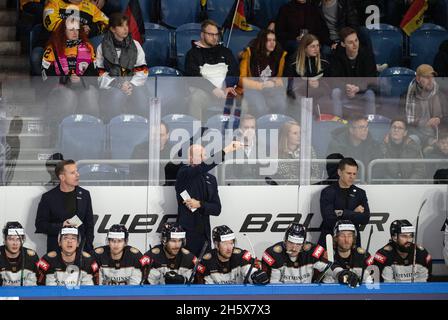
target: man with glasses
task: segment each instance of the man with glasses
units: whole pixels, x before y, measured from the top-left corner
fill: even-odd
[[[193,41],[191,49],[186,53],[185,68],[185,75],[197,78],[189,81],[190,99],[189,104],[190,114],[198,119],[202,119],[202,110],[206,109],[214,104],[223,105],[224,103],[229,104],[228,100],[238,95],[235,89],[239,79],[239,66],[233,55],[232,51],[220,44],[220,33],[218,29],[218,25],[213,20],[205,20],[201,26],[201,37],[199,41]]]
[[[416,245],[414,241],[415,231],[415,227],[407,220],[396,220],[391,223],[390,230],[391,239],[387,245],[377,251],[374,257],[374,263],[379,267],[381,274],[381,280],[385,282],[427,282],[431,275],[432,265],[432,259],[430,254],[421,245]],[[413,267],[414,259],[415,254],[415,265]],[[413,252],[417,249],[416,253]]]
[[[370,219],[370,211],[366,194],[364,190],[354,185],[357,176],[358,168],[356,161],[352,158],[344,158],[339,162],[338,170],[339,180],[335,183],[322,190],[320,198],[320,206],[322,218],[323,219],[319,244],[325,247],[327,234],[332,234],[338,220],[345,220],[350,221],[355,227],[357,235],[361,225],[366,225]],[[361,248],[361,240],[359,236],[356,239],[356,246]]]
[[[363,116],[354,116],[349,122],[348,130],[338,128],[332,132],[333,139],[330,141],[327,154],[340,153],[347,157],[351,157],[363,163],[366,169],[370,161],[379,157],[380,153],[379,144],[373,139],[369,133],[368,120]]]
[[[422,159],[422,153],[420,148],[415,141],[408,137],[407,125],[405,119],[396,119],[391,122],[390,129],[381,146],[381,151],[383,158],[396,159]],[[403,163],[395,162],[390,162],[386,164],[373,167],[378,168],[378,172],[374,172],[374,177],[378,177],[381,179],[387,179],[384,183],[418,183],[416,180],[425,178],[425,168],[424,164],[407,162]],[[408,181],[403,181],[403,179],[408,179]]]

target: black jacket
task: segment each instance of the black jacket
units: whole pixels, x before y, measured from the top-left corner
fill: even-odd
[[[209,241],[211,237],[210,215],[219,216],[221,212],[221,203],[219,198],[216,178],[208,172],[221,162],[224,158],[224,152],[213,155],[209,160],[208,158],[207,163],[203,162],[199,165],[195,166],[185,165],[180,168],[178,172],[175,187],[178,204],[178,215],[177,220],[182,227],[188,232],[189,231],[204,234]],[[190,211],[183,203],[184,201],[180,195],[186,189],[191,198],[201,201],[201,207],[194,212]],[[222,159],[218,158],[222,153]]]
[[[325,246],[325,237],[328,233],[333,235],[333,230],[335,225],[338,220],[350,220],[355,226],[359,235],[359,229],[360,225],[366,225],[370,219],[370,211],[366,194],[364,190],[353,185],[349,188],[348,196],[346,200],[338,182],[337,182],[322,190],[320,198],[320,208],[323,221],[319,241],[320,245]],[[360,205],[364,207],[364,213],[358,213],[353,211]],[[340,218],[336,216],[335,210],[343,210],[343,214]],[[361,246],[360,236],[357,236],[357,247]]]
[[[338,0],[337,3],[338,10],[337,11],[337,24],[336,26],[338,31],[342,29],[343,27],[347,27],[356,28],[360,26],[360,16],[356,5],[350,0]],[[322,9],[323,1],[321,0],[312,0],[311,3],[318,6],[322,13]]]
[[[440,44],[439,49],[435,57],[433,67],[434,65],[434,69],[439,77],[447,77],[448,75],[448,40],[445,40]]]
[[[42,233],[47,234],[47,252],[53,251],[59,248],[58,243],[58,234],[65,220],[72,218],[73,214],[66,212],[65,205],[65,195],[60,189],[60,184],[58,186],[43,194],[39,203],[35,223],[36,233]],[[93,250],[94,229],[93,213],[90,192],[78,186],[75,188],[76,192],[76,214],[83,223],[78,229],[82,240],[85,236],[85,246],[84,251],[89,252]]]
[[[213,84],[207,80],[202,78],[199,68],[205,64],[215,65],[219,63],[224,63],[229,66],[226,79],[226,87],[232,87],[238,84],[239,78],[239,66],[231,50],[221,45],[210,48],[204,48],[196,45],[194,41],[192,41],[192,48],[187,52],[185,60],[185,76],[196,77],[201,77],[201,79],[195,79],[192,83],[196,86],[210,92],[215,88]]]

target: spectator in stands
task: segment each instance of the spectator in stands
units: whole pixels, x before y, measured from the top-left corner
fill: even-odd
[[[44,6],[44,0],[20,0],[19,2],[21,11],[29,15],[32,20],[32,25],[36,25],[37,24],[42,23],[42,19]]]
[[[235,89],[238,82],[239,72],[238,64],[235,59],[231,50],[218,43],[220,35],[217,23],[211,20],[205,20],[201,25],[201,40],[192,42],[192,48],[186,53],[185,68],[185,75],[191,77],[197,77],[189,81],[190,99],[189,104],[190,114],[198,119],[202,119],[202,111],[215,104],[223,106],[224,100],[226,105],[233,104],[233,98],[237,96]]]
[[[328,149],[327,154],[336,153],[341,153],[346,157],[352,157],[362,162],[366,169],[370,161],[379,157],[380,157],[380,151],[379,144],[373,139],[369,133],[368,122],[364,116],[354,116],[349,122],[348,128],[341,128],[335,129],[332,133],[333,138],[330,142]]]
[[[80,236],[85,238],[85,251],[93,251],[94,230],[93,215],[91,199],[89,191],[79,187],[79,176],[76,163],[72,160],[63,160],[55,167],[55,172],[60,181],[59,185],[47,192],[43,194],[39,203],[35,223],[36,233],[40,233],[47,234],[47,252],[58,249],[58,236],[59,232],[62,227],[73,226],[78,228]],[[81,224],[75,220],[79,220],[83,223]]]
[[[133,39],[128,26],[129,18],[121,13],[115,13],[110,16],[109,30],[105,34],[102,42],[97,49],[97,66],[99,70],[100,100],[100,105],[101,115],[107,123],[113,117],[123,113],[137,114],[142,116],[148,118],[148,99],[145,85],[148,73],[148,69],[145,58],[145,54],[139,42]]]
[[[256,40],[244,51],[240,65],[240,86],[244,91],[244,96],[252,113],[261,116],[270,113],[284,113],[286,109],[286,97],[282,79],[285,63],[286,52],[282,50],[280,45],[277,43],[275,33],[268,30],[261,30],[257,36]]]
[[[159,159],[164,161],[159,163],[159,179],[161,185],[174,185],[178,169],[179,166],[171,162],[164,162],[171,159],[172,149],[172,145],[169,141],[170,130],[165,122],[161,121],[160,130],[160,150]],[[148,164],[132,164],[130,167],[130,178],[134,180],[148,180]],[[132,159],[138,159],[149,160],[149,141],[145,141],[135,147],[132,154]]]
[[[339,160],[345,159],[343,155],[339,153],[332,153],[334,154],[329,154],[326,158],[327,162],[326,165],[327,179],[321,181],[315,184],[320,185],[330,185],[334,183],[339,180],[338,169],[339,163],[338,159]]]
[[[266,28],[268,30],[275,32],[275,22],[276,21],[273,20],[269,21],[269,22]]]
[[[376,64],[373,55],[361,47],[359,43],[357,32],[353,29],[349,27],[345,27],[340,31],[341,46],[341,50],[337,50],[331,60],[328,75],[332,77],[346,78],[337,80],[338,86],[332,91],[333,109],[333,114],[342,117],[343,115],[343,105],[356,103],[364,106],[364,114],[376,114],[375,101],[375,94],[373,90],[374,87],[372,79],[351,79],[354,78],[371,78],[377,76]]]
[[[206,240],[210,249],[211,238],[210,216],[219,216],[221,212],[221,202],[219,197],[216,178],[208,172],[224,160],[224,155],[242,148],[242,143],[238,141],[233,141],[222,150],[207,159],[204,146],[196,144],[191,145],[188,150],[188,159],[189,163],[184,165],[179,169],[175,186],[176,194],[178,205],[178,213],[177,220],[182,227],[186,232],[186,247],[194,254],[198,256]]]
[[[301,148],[301,129],[299,123],[292,121],[287,121],[281,128],[279,133],[278,154],[279,162],[277,172],[275,176],[278,183],[285,184],[299,184],[300,166],[301,152],[303,152],[303,148]],[[318,164],[310,162],[306,164],[311,167],[311,179],[316,179],[320,178],[320,168]],[[310,155],[310,161],[317,158],[316,152],[312,146],[309,147],[311,148]],[[281,180],[290,180],[283,182]],[[283,159],[287,161],[280,161]]]
[[[448,40],[445,40],[440,44],[439,49],[434,59],[433,67],[438,77],[448,77]]]
[[[370,211],[366,194],[364,190],[354,185],[357,176],[358,168],[356,161],[352,158],[343,158],[339,164],[338,169],[339,181],[322,190],[320,198],[320,208],[323,221],[321,233],[319,240],[320,245],[325,246],[325,238],[327,234],[332,234],[335,225],[338,220],[350,220],[355,226],[358,234],[361,225],[366,225],[370,219]],[[361,237],[357,237],[356,244],[359,248],[361,245]]]
[[[73,15],[80,17],[81,26],[85,33],[90,37],[98,35],[106,31],[107,26],[109,22],[107,16],[96,7],[96,5],[89,0],[48,0],[44,8],[43,21],[44,27],[50,32],[54,30],[62,20],[67,18],[68,16]],[[75,7],[80,11],[74,11]]]
[[[326,44],[330,44],[328,28],[318,8],[307,0],[293,0],[281,7],[280,8],[276,19],[275,26],[278,39],[284,49],[291,55],[297,48],[300,41],[305,34],[310,33],[316,35],[321,43]]]
[[[421,147],[408,137],[406,122],[404,119],[396,119],[391,122],[390,131],[386,136],[381,146],[381,153],[384,158],[395,159],[422,159]],[[421,163],[404,163],[390,162],[386,164],[377,166],[376,167],[380,168],[379,172],[381,172],[379,178],[384,179],[388,179],[387,183],[396,183],[401,184],[408,183],[402,179],[410,179],[409,183],[418,183],[416,180],[425,178],[425,166]]]
[[[421,64],[416,71],[416,78],[409,84],[405,102],[405,106],[406,118],[410,133],[410,137],[416,141],[422,147],[428,144],[431,144],[433,139],[435,138],[436,132],[443,116],[438,84],[433,77],[438,75],[431,66],[426,64]]]
[[[448,168],[448,128],[444,128],[439,130],[438,135],[438,140],[431,145],[426,147],[423,151],[424,155],[424,158],[429,159],[441,159],[446,160],[446,162],[427,164],[428,174],[431,179],[437,170],[445,168]]]
[[[98,116],[99,112],[98,99],[98,92],[96,88],[96,80],[98,72],[95,66],[96,61],[95,54],[95,50],[89,42],[84,29],[81,29],[79,20],[72,16],[63,21],[59,24],[51,35],[49,43],[45,51],[42,61],[42,75],[44,80],[53,88],[49,94],[47,104],[48,119],[52,128],[57,128],[59,122],[67,116],[76,113],[83,113]]]

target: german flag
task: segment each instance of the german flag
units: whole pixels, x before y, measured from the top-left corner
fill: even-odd
[[[245,12],[245,7],[244,0],[235,0],[235,2],[226,19],[224,23],[223,27],[227,29],[230,29],[233,21],[233,27],[246,31],[251,31],[253,30],[251,26],[247,23]]]
[[[134,40],[138,41],[141,45],[143,43],[145,31],[143,18],[141,9],[138,0],[129,0],[128,5],[124,13],[129,19],[129,30]]]
[[[428,7],[428,0],[415,0],[410,7],[403,18],[400,24],[401,29],[409,36],[415,31],[421,27],[423,23],[424,14]]]

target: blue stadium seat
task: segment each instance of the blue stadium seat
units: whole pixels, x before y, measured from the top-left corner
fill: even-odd
[[[122,114],[111,119],[108,125],[108,130],[111,159],[130,159],[135,146],[143,142],[148,139],[149,129],[148,120],[145,118],[137,115],[129,114]]]
[[[238,58],[239,53],[243,51],[248,45],[251,40],[255,38],[260,30],[258,27],[252,25],[253,31],[245,31],[238,29],[233,29],[228,47],[233,53],[237,61],[239,61],[239,56]],[[230,32],[228,29],[224,35],[223,39],[225,47],[227,45]]]
[[[170,45],[171,35],[170,31],[166,28],[160,25],[152,23],[145,23],[145,41],[142,46],[145,53],[145,56],[148,67],[163,65],[167,65],[169,63],[170,51]]]
[[[326,154],[328,149],[328,145],[332,138],[332,133],[335,129],[342,128],[346,127],[346,125],[340,122],[336,121],[314,121],[312,125],[312,144],[317,154],[318,158],[325,159],[328,155]]]
[[[107,164],[87,164],[85,165],[80,165],[78,171],[80,175],[80,180],[121,180],[125,177],[123,173],[117,168],[111,165]]]
[[[293,118],[286,115],[280,114],[267,114],[262,116],[257,119],[257,129],[280,129],[283,124],[288,121],[295,121]]]
[[[448,33],[446,29],[440,26],[433,24],[427,23],[422,25],[422,27],[411,34],[409,41],[411,61],[411,68],[415,70],[420,65],[424,63],[432,65],[436,54],[438,49],[440,45],[443,41],[448,39]]]
[[[384,70],[380,75],[380,92],[381,96],[387,96],[398,97],[401,95],[406,93],[410,82],[415,78],[415,71],[407,68],[401,67],[392,67]]]
[[[367,119],[369,123],[369,132],[373,139],[381,143],[388,132],[389,131],[391,119],[388,118],[380,115],[375,114],[377,115],[369,115],[368,114]]]
[[[174,68],[163,66],[154,66],[149,69],[149,73],[148,76],[166,76],[175,77],[182,76],[182,73]]]
[[[151,95],[152,95],[161,99],[162,115],[166,115],[172,113],[177,113],[188,112],[187,107],[188,91],[186,87],[186,81],[181,77],[182,73],[178,70],[173,68],[162,66],[157,66],[149,68],[149,75],[148,84]]]
[[[104,158],[106,138],[106,128],[101,120],[93,116],[85,114],[75,114],[64,118],[59,126],[59,148],[66,159],[73,159],[77,160],[86,159],[99,159]]]
[[[211,117],[207,120],[206,127],[208,128],[215,129],[219,130],[223,135],[226,132],[223,130],[231,130],[235,129],[239,127],[239,118],[236,117],[232,115],[227,115],[219,114]]]
[[[403,46],[403,36],[400,30],[392,25],[384,24],[380,24],[378,29],[369,29],[368,32],[371,39],[375,58],[377,64],[382,64],[387,63],[390,67],[401,66],[401,61]]]
[[[187,6],[184,0],[161,0],[161,5],[162,21],[167,25],[173,28],[176,28],[184,24],[189,23],[197,22],[200,9],[200,1],[191,1]]]
[[[278,12],[281,6],[289,2],[289,0],[254,0],[254,24],[258,26],[258,27],[262,29],[266,28],[270,20],[275,20],[278,14]]]
[[[174,130],[179,129],[186,129],[190,137],[194,136],[192,135],[198,133],[201,127],[201,122],[197,119],[191,116],[183,114],[170,114],[163,117],[162,120],[167,124],[170,129],[170,134],[172,135]]]
[[[175,34],[176,51],[177,57],[177,68],[182,71],[184,71],[185,63],[185,58],[186,54],[191,48],[191,42],[194,40],[200,40],[201,29],[201,25],[197,23],[188,23],[177,28]]]
[[[208,18],[215,21],[218,25],[222,26],[232,8],[235,1],[233,0],[208,0],[207,3],[207,10]]]
[[[96,51],[99,45],[102,41],[104,37],[104,35],[102,34],[91,38],[89,38],[89,42],[91,43],[95,50]]]

